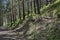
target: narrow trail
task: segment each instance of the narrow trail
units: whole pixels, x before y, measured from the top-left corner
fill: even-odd
[[[0,34],[0,40],[25,40],[23,37],[23,36],[18,35],[16,32],[6,31],[1,31]]]
[[[20,31],[23,26],[22,26],[20,27],[19,27],[13,30],[8,30],[4,29],[0,30],[0,40],[26,40],[26,37],[25,39],[23,34],[23,36],[16,31],[17,30],[19,30],[20,28]],[[41,33],[41,38],[39,39],[44,40],[46,39],[45,35],[46,37],[46,33],[44,27],[42,26],[39,30],[41,31],[40,35]],[[60,20],[57,25],[57,27],[60,27]],[[23,24],[24,25],[26,22]],[[22,28],[22,30],[23,30],[23,29]],[[5,31],[4,32],[4,30],[5,30]]]
[[[18,33],[14,32],[11,31],[13,30],[7,30],[6,28],[2,27],[0,27],[0,40],[26,40],[22,38],[24,37],[18,35]]]

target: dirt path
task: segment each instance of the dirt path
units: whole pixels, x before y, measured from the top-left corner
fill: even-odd
[[[1,31],[0,34],[0,40],[26,40],[22,37],[24,36],[19,36],[17,33],[8,31]]]
[[[0,27],[0,40],[25,40],[22,36],[18,36],[20,35],[16,32],[12,32],[12,30],[7,30],[6,28],[2,27]]]
[[[16,31],[16,30],[23,30],[23,27],[22,29],[20,28],[24,26],[21,26],[19,29],[19,27],[13,30],[16,32],[10,31],[5,30],[7,31],[0,31],[0,40],[26,40],[23,36],[22,37],[20,33],[19,35]],[[40,28],[41,34],[40,32],[41,37],[40,40],[45,40],[46,39],[45,35],[46,37],[46,33],[44,29],[43,31],[44,28],[42,25],[43,28]],[[60,27],[60,20],[57,26],[58,27]],[[22,33],[20,31],[18,32]],[[40,26],[41,26],[41,25],[40,24]],[[24,27],[24,29],[25,29],[25,28]]]

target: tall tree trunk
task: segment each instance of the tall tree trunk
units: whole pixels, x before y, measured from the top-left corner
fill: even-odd
[[[25,20],[25,16],[24,5],[24,0],[22,1],[23,9],[23,20]]]
[[[0,9],[0,26],[3,26],[3,16],[2,9]]]
[[[32,12],[32,0],[31,1],[31,14]]]
[[[19,7],[19,18],[21,21],[21,15],[20,4],[20,0],[19,1],[18,3]]]
[[[38,14],[40,14],[40,11],[39,4],[38,0],[36,0],[37,10]]]
[[[34,11],[36,14],[36,0],[33,1],[34,5]]]
[[[46,0],[46,5],[48,5],[48,0]]]
[[[29,7],[29,1],[27,2],[28,12],[28,17],[30,12]]]
[[[2,6],[2,0],[0,0],[0,26],[3,26],[3,17]]]
[[[11,27],[13,23],[12,24],[14,16],[13,13],[13,0],[10,2],[12,2],[11,7],[11,15],[10,13],[11,19],[10,17],[11,22],[9,23],[11,23],[10,27]]]
[[[41,1],[41,0],[38,0],[40,9],[41,9],[41,4],[42,6]]]

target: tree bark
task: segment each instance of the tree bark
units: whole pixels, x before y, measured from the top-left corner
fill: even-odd
[[[36,0],[33,1],[34,5],[34,12],[37,13],[36,10]]]
[[[23,9],[23,20],[25,20],[25,16],[24,5],[24,0],[22,1]]]
[[[38,0],[36,0],[37,9],[37,13],[40,14],[40,11],[39,4]]]

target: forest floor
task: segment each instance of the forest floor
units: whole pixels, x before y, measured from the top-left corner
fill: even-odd
[[[9,30],[3,29],[5,30],[0,30],[0,40],[33,40],[31,39],[34,32],[35,31],[40,32],[40,39],[37,40],[48,40],[46,38],[47,34],[50,34],[46,32],[46,28],[49,28],[47,27],[50,23],[51,27],[52,25],[57,27],[59,28],[60,26],[60,21],[57,22],[57,21],[56,20],[57,24],[56,22],[56,26],[54,21],[55,20],[46,18],[42,20],[45,20],[43,21],[39,19],[38,20],[34,19],[36,20],[28,20],[23,22],[23,24],[19,24],[19,27],[13,30]],[[53,28],[55,28],[54,26]]]

